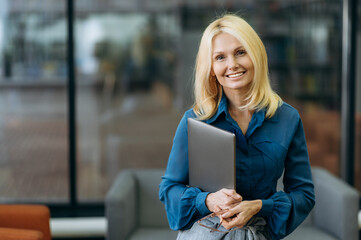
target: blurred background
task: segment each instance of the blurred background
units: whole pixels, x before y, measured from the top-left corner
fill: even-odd
[[[74,1],[74,42],[75,94],[71,93],[68,78],[68,47],[67,2],[60,0],[0,0],[0,202],[41,202],[51,205],[68,206],[73,198],[79,207],[83,204],[94,204],[102,209],[105,195],[118,172],[127,168],[165,168],[176,128],[183,112],[192,105],[192,83],[195,57],[202,32],[211,20],[225,12],[235,12],[244,17],[259,34],[267,49],[272,86],[284,100],[298,109],[304,123],[311,164],[315,166],[322,166],[340,177],[341,113],[342,1],[330,0],[210,0],[195,1],[187,0],[80,0]],[[361,191],[361,25],[357,27],[356,80],[356,95],[355,138],[351,142],[355,144],[354,171],[354,184]],[[70,158],[69,120],[71,116],[75,118],[76,139],[73,135],[76,154]],[[70,93],[75,97],[76,113],[71,113],[68,99]],[[75,175],[70,174],[73,168]]]

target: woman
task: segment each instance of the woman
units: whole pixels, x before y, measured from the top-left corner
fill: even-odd
[[[298,112],[291,106],[283,102],[277,94],[271,90],[268,74],[267,55],[263,44],[259,37],[249,24],[239,17],[231,15],[226,15],[211,23],[204,32],[201,40],[197,57],[194,88],[195,102],[193,109],[186,111],[177,129],[165,174],[160,185],[159,197],[165,206],[170,226],[173,230],[179,230],[178,239],[281,239],[293,231],[306,217],[314,206],[314,191],[306,143],[302,123]],[[215,193],[203,192],[197,188],[187,186],[188,182],[188,155],[187,118],[195,118],[236,134],[236,190],[222,189]],[[210,232],[196,221],[213,212],[218,214],[222,225],[219,229],[237,229],[231,232]],[[284,192],[276,190],[277,181],[284,171]],[[206,219],[205,223],[212,228],[218,228],[215,218]]]

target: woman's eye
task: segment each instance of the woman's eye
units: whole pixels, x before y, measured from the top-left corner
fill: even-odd
[[[223,55],[219,55],[214,58],[218,61],[220,61],[224,59],[224,56]]]
[[[247,53],[246,52],[245,50],[238,50],[236,54],[238,55],[242,55],[241,56]]]

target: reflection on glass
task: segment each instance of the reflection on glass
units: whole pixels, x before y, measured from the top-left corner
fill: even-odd
[[[41,1],[13,1],[1,0],[0,5],[0,50],[2,58],[0,60],[0,146],[1,182],[0,201],[15,202],[68,202],[68,151],[66,90],[65,86],[66,72],[66,30],[64,13],[65,5],[64,1],[49,1],[45,4]]]

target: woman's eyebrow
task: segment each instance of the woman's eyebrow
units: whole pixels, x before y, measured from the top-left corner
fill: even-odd
[[[237,47],[232,51],[236,51],[242,49],[240,50],[244,50],[245,49],[243,45],[241,45]],[[225,52],[221,51],[216,51],[212,53],[214,54],[213,55],[219,54],[223,54]]]
[[[243,45],[242,45],[238,47],[233,50],[240,50],[240,49],[244,50],[245,49]]]
[[[213,52],[213,55],[219,54],[223,54],[223,51],[217,51]]]

